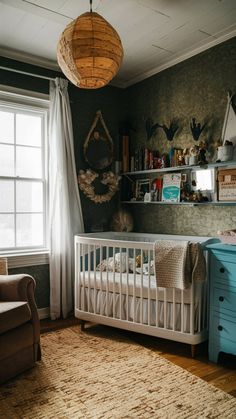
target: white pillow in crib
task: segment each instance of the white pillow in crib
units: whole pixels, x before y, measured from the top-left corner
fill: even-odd
[[[123,253],[117,253],[115,254],[115,258],[111,257],[107,259],[102,260],[100,264],[96,266],[96,270],[107,271],[105,270],[111,271],[116,270],[114,271],[117,272],[125,273],[126,271],[126,257],[127,257],[125,252],[121,252]],[[134,260],[130,258],[128,260],[129,270],[132,271],[134,270]],[[115,269],[114,268],[114,262],[115,264]]]

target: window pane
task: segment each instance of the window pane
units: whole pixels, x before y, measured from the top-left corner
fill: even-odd
[[[14,215],[12,215],[0,214],[0,248],[6,248],[13,247],[15,246],[14,239]]]
[[[16,212],[43,212],[43,187],[42,183],[37,182],[23,181],[16,181]]]
[[[6,145],[0,144],[0,176],[14,176],[14,146],[12,145]]]
[[[1,126],[0,133],[0,142],[13,143],[14,143],[14,113],[0,111],[0,128]]]
[[[16,143],[18,144],[34,146],[41,146],[41,117],[22,114],[17,114],[16,117]]]
[[[16,236],[17,246],[21,247],[30,246],[39,246],[43,245],[43,214],[16,214]]]
[[[9,180],[0,180],[0,212],[14,212],[14,182]]]
[[[41,150],[39,149],[33,149],[35,148],[17,146],[16,149],[16,175],[19,176],[23,177],[40,178],[42,175],[42,171]]]

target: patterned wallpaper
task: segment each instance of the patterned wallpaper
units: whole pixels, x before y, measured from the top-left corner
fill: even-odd
[[[207,142],[211,160],[213,158],[216,144],[221,135],[227,100],[227,90],[236,93],[236,37],[228,41],[212,48],[141,82],[131,87],[126,90],[126,115],[134,129],[131,135],[131,148],[132,152],[138,147],[147,145],[150,149],[157,150],[161,153],[170,151],[170,144],[177,148],[191,147],[194,143],[189,126],[191,118],[195,117],[199,123],[207,122],[207,125],[200,138]],[[134,205],[126,206],[133,213],[135,222],[135,230],[139,231],[177,234],[181,233],[207,235],[215,235],[219,229],[236,228],[236,207],[203,206],[197,207],[146,205]],[[158,129],[155,136],[147,143],[146,139],[145,122],[150,116],[156,122],[168,125],[173,118],[178,119],[180,127],[172,143],[168,142],[162,130]]]
[[[34,277],[34,278],[36,282],[36,291],[35,295],[36,303],[38,308],[42,308],[49,307],[50,295],[49,271],[49,265],[40,265],[36,266],[31,266],[23,267],[19,268],[9,269],[9,274],[17,274],[26,273]]]

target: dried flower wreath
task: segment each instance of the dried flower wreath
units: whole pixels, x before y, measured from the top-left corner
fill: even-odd
[[[102,174],[102,178],[101,183],[107,185],[108,189],[107,193],[103,194],[96,194],[94,186],[92,184],[95,179],[100,175],[89,168],[88,170],[84,171],[85,170],[80,170],[78,178],[79,187],[88,198],[96,203],[102,203],[110,201],[111,199],[119,188],[119,184],[120,176],[114,174],[113,172],[109,171]]]

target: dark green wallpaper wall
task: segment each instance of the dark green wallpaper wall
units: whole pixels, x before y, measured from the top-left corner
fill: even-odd
[[[127,105],[126,115],[134,129],[131,136],[131,150],[133,151],[140,146],[147,146],[151,149],[158,149],[161,153],[169,151],[170,145],[161,129],[158,129],[155,137],[147,143],[146,139],[145,122],[150,116],[154,122],[164,123],[168,125],[173,118],[178,119],[180,127],[172,143],[174,147],[179,148],[189,147],[194,144],[189,127],[190,118],[194,117],[202,123],[207,121],[207,126],[201,136],[207,143],[212,157],[217,141],[220,137],[226,108],[228,89],[236,94],[236,38],[227,41],[143,81],[127,89],[125,93]],[[177,234],[183,233],[205,235],[215,235],[219,229],[236,228],[236,207],[216,207],[212,206],[202,207],[165,206],[145,204],[146,205],[133,205],[127,206],[133,213],[136,231],[157,232]]]

